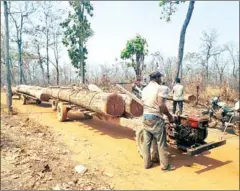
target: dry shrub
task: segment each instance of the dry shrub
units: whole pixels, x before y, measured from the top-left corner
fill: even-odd
[[[239,92],[238,92],[230,87],[231,86],[224,85],[226,86],[221,87],[220,91],[220,95],[223,101],[224,100],[228,102],[237,102],[239,98]]]
[[[227,103],[227,104],[231,105],[237,101],[239,97],[239,96],[238,92],[231,88],[232,87],[226,86],[210,86],[204,89],[200,89],[200,97],[199,95],[200,102],[205,103],[207,102],[208,103],[211,98],[216,96],[220,96],[220,100]]]
[[[231,105],[236,102],[239,98],[239,92],[238,92],[229,86],[228,85],[220,86],[209,86],[206,88],[204,88],[204,85],[200,82],[202,81],[194,80],[187,84],[185,84],[185,93],[192,94],[196,96],[197,96],[197,86],[199,86],[199,102],[205,105],[206,104],[208,104],[210,99],[213,97],[218,96],[220,96],[220,100],[225,102]]]

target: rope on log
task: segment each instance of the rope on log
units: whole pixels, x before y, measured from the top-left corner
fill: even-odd
[[[112,116],[116,117],[121,116],[124,112],[124,101],[121,95],[116,94],[112,93],[95,92],[83,89],[81,90],[68,89],[54,88],[47,88],[46,93],[53,98],[69,102],[79,106],[81,106],[93,111]]]

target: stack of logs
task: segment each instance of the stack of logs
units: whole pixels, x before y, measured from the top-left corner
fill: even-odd
[[[140,117],[143,113],[143,108],[142,104],[135,100],[134,98],[127,94],[113,93],[106,93],[99,89],[95,88],[95,90],[91,89],[83,88],[74,88],[70,87],[66,88],[60,87],[50,87],[44,88],[36,86],[18,85],[13,91],[17,93],[21,93],[32,96],[42,101],[49,101],[50,98],[57,100],[63,101],[64,102],[68,102],[77,106],[83,107],[91,111],[99,113],[105,115],[115,117],[125,116],[130,117]],[[191,95],[185,98],[187,102],[190,102],[196,97]],[[170,101],[173,98],[169,97]]]

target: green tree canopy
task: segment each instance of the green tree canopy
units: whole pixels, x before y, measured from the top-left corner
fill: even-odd
[[[131,67],[133,67],[135,71],[137,76],[141,76],[141,73],[143,69],[144,65],[144,58],[148,53],[148,48],[147,50],[148,45],[146,39],[141,37],[139,34],[133,39],[131,39],[127,41],[126,46],[121,52],[121,59],[125,59],[124,60],[130,59],[131,61],[132,62],[128,62],[128,66]]]
[[[90,2],[86,0],[77,0],[73,1],[69,1],[71,7],[72,6],[74,10],[72,14],[70,11],[68,17],[63,23],[59,24],[65,29],[64,34],[63,43],[68,49],[68,53],[71,60],[72,65],[80,71],[79,73],[82,78],[82,83],[84,83],[85,69],[85,61],[87,58],[87,54],[88,54],[87,50],[86,45],[87,40],[93,35],[93,31],[88,20],[88,16],[92,17],[93,15],[93,8]]]

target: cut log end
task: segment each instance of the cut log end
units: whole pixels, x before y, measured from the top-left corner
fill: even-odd
[[[109,95],[107,98],[106,108],[105,109],[107,114],[108,114],[115,117],[121,116],[124,112],[124,101],[122,97],[116,94],[111,94],[113,95]]]
[[[192,95],[187,95],[185,99],[190,103],[192,103],[196,101],[196,96]]]
[[[133,99],[130,105],[130,114],[135,117],[139,117],[143,115],[143,106],[138,103],[134,100]]]

